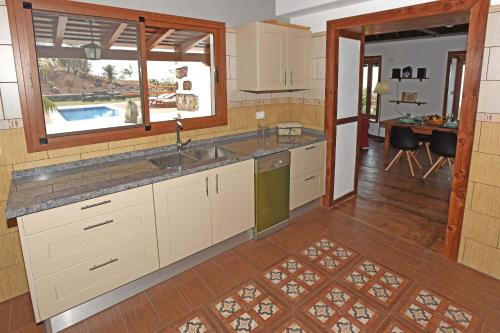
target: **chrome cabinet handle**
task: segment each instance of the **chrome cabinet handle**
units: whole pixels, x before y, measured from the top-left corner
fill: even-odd
[[[305,148],[305,150],[310,150],[318,148],[316,146],[313,146]]]
[[[312,180],[316,178],[316,176],[313,176],[305,179],[306,182]]]
[[[287,72],[285,69],[284,73],[285,79],[285,87],[287,84]]]
[[[90,270],[88,271],[92,271],[102,267],[113,263],[118,261],[118,258],[113,258],[103,263],[94,265],[88,269]]]
[[[87,230],[91,229],[108,224],[112,223],[115,221],[111,219],[112,220],[107,220],[96,224],[87,226],[83,228],[83,230]]]
[[[106,201],[99,202],[94,204],[88,205],[81,207],[81,210],[83,210],[91,208],[98,206],[99,206],[111,203],[111,200],[104,200]]]
[[[217,173],[215,177],[216,183],[216,192],[218,195],[219,191],[219,178]]]
[[[205,179],[206,187],[206,191],[205,191],[206,193],[207,198],[209,195],[209,189],[208,185],[209,179],[207,176]]]

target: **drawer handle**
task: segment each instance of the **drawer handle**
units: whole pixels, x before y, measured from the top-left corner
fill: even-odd
[[[312,180],[316,178],[316,176],[312,176],[310,177],[305,179],[306,182]]]
[[[89,271],[92,271],[102,267],[113,263],[118,261],[118,258],[113,258],[101,264],[98,264],[93,266],[89,268]]]
[[[304,149],[306,150],[310,150],[318,148],[315,146],[311,146],[313,147],[308,147]]]
[[[205,179],[205,186],[206,186],[205,191],[207,198],[209,195],[209,184],[208,186],[209,179],[207,176]]]
[[[216,193],[219,194],[219,177],[217,173],[215,177],[216,183]]]
[[[113,220],[107,220],[103,222],[102,222],[92,225],[87,226],[83,228],[83,230],[87,230],[91,229],[108,224],[112,223],[115,221]]]
[[[99,206],[111,203],[111,200],[104,200],[106,201],[99,202],[94,204],[88,205],[81,207],[81,210],[83,210],[91,208],[98,206]]]

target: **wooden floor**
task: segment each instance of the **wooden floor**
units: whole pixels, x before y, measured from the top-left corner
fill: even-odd
[[[500,281],[453,262],[426,248],[384,232],[349,217],[340,209],[318,208],[290,222],[289,227],[260,241],[249,241],[72,327],[67,332],[95,333],[100,332],[203,332],[202,326],[209,332],[234,332],[233,326],[242,328],[237,332],[249,332],[248,327],[253,327],[252,332],[302,332],[297,326],[308,332],[357,332],[352,325],[364,332],[500,332]],[[0,304],[0,332],[43,332],[43,325],[35,325],[28,294]]]
[[[417,157],[424,170],[418,170],[414,163],[414,167],[417,171],[415,177],[411,177],[406,160],[402,159],[387,172],[384,171],[383,162],[383,143],[378,143],[370,138],[370,145],[368,150],[363,150],[361,154],[361,164],[359,177],[358,198],[343,203],[339,207],[340,211],[362,223],[369,225],[380,230],[415,242],[437,252],[441,252],[446,227],[451,187],[451,174],[447,165],[430,175],[424,183],[421,179],[430,166],[427,155],[423,149],[419,151]],[[392,150],[391,158],[397,152]]]

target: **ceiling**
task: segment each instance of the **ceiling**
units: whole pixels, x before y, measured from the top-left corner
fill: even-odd
[[[390,41],[401,40],[414,39],[431,38],[435,38],[458,35],[464,35],[468,33],[469,24],[465,23],[456,25],[436,27],[402,31],[393,32],[389,32],[380,34],[369,35],[365,36],[366,43],[372,43]]]

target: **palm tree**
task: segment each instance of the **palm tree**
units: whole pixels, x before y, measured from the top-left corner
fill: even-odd
[[[43,96],[42,99],[43,110],[48,114],[58,111],[57,105],[52,100],[45,96]]]
[[[111,82],[116,78],[116,74],[117,74],[115,70],[115,66],[108,64],[102,68],[104,72],[104,73],[107,77],[109,83],[113,83]]]

